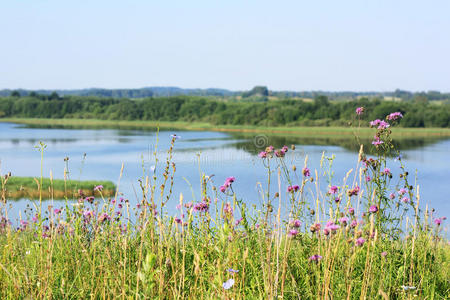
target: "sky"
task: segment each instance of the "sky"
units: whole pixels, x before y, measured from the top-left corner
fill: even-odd
[[[234,90],[247,90],[256,85],[266,85],[270,90],[391,91],[398,88],[413,91],[439,90],[450,93],[450,0],[418,1],[413,0],[297,1],[236,0],[216,1],[129,0],[125,1],[81,0],[74,1],[48,0],[0,0],[0,89],[74,89],[95,87],[106,88],[137,88],[149,86],[177,86],[185,88],[224,88]]]

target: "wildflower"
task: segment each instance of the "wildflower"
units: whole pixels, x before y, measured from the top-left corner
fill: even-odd
[[[337,198],[336,196],[334,200],[337,204],[338,203],[341,201],[341,198],[337,196]]]
[[[393,113],[392,113],[387,116],[386,117],[387,120],[396,120],[402,118],[403,116],[401,112],[395,112]]]
[[[189,202],[184,205],[186,209],[187,208],[188,209],[192,207],[193,205],[193,203],[191,202]]]
[[[400,200],[404,203],[409,203],[409,198],[408,197],[404,197]]]
[[[282,147],[280,151],[284,153],[288,152],[288,148],[286,145]]]
[[[55,209],[54,210],[54,214],[58,214],[61,213],[62,210],[57,208]]]
[[[203,212],[207,212],[209,208],[209,207],[208,203],[204,202],[199,202],[194,205],[194,211]]]
[[[348,196],[354,196],[358,195],[358,194],[360,190],[359,186],[356,186],[356,187],[352,189],[347,191]]]
[[[384,142],[381,140],[380,139],[377,135],[376,137],[375,135],[374,140],[373,142],[372,140],[372,144],[376,146],[383,144]]]
[[[401,188],[398,192],[399,195],[402,196],[407,193],[407,190],[405,188]]]
[[[346,226],[349,220],[349,218],[347,217],[343,217],[339,219],[339,223],[341,223],[345,226]]]
[[[329,189],[328,193],[330,194],[334,194],[337,193],[338,189],[338,187],[336,186],[331,186]]]
[[[35,214],[32,219],[32,220],[35,224],[38,220],[38,216],[39,215]]]
[[[329,229],[327,230],[333,232],[340,228],[340,226],[331,221],[328,221],[326,225],[325,229]]]
[[[311,224],[310,231],[314,233],[314,232],[319,231],[320,231],[321,227],[322,226],[318,223],[316,223],[312,225]]]
[[[358,115],[362,115],[364,111],[364,107],[359,107],[357,108],[356,109],[356,114]]]
[[[365,182],[370,182],[371,181],[371,177],[370,176],[366,176],[365,180],[367,181]]]
[[[308,260],[310,261],[314,261],[316,262],[322,259],[322,256],[321,256],[317,254],[314,255],[311,256],[311,258],[310,256]]]
[[[395,197],[395,193],[390,193],[389,197],[392,201]]]
[[[181,224],[182,222],[182,221],[179,217],[175,217],[175,221],[177,224]]]
[[[350,227],[355,228],[357,225],[357,221],[356,220],[352,220],[351,225],[350,223]]]
[[[386,257],[388,253],[385,251],[381,253],[382,258],[383,257]]]
[[[305,167],[304,167],[302,171],[302,172],[305,177],[309,177],[310,176],[310,172],[309,168]]]
[[[233,278],[228,279],[226,282],[222,283],[224,284],[222,285],[225,290],[231,289],[230,288],[233,286],[235,282]]]
[[[243,220],[243,218],[239,218],[241,219],[237,219],[235,222],[235,224],[236,226],[240,224]]]
[[[172,133],[171,138],[175,140],[180,138],[182,137],[175,134],[173,134]]]
[[[275,156],[278,157],[284,157],[285,155],[285,153],[284,152],[280,150],[276,150],[275,152]]]
[[[358,238],[356,241],[356,245],[359,246],[363,246],[364,242],[365,244],[365,239],[363,238]]]
[[[102,191],[103,189],[103,185],[99,185],[95,187],[94,186],[94,191]]]
[[[293,185],[295,186],[288,186],[287,190],[289,193],[292,192],[296,192],[298,191],[300,187],[297,185]]]
[[[433,223],[434,222],[437,226],[440,226],[443,220],[446,220],[446,217],[440,217],[442,218],[438,218],[434,219]]]
[[[383,172],[381,173],[384,175],[388,175],[388,176],[393,174],[391,174],[391,170],[389,168],[385,168]]]
[[[354,208],[350,207],[348,208],[348,212],[350,215],[354,215],[354,211],[355,212]]]
[[[235,177],[228,177],[225,181],[225,183],[220,187],[220,191],[224,193],[227,189],[227,188],[231,186],[231,184],[235,181]]]
[[[267,152],[263,151],[261,152],[257,155],[261,158],[266,158],[267,156]]]
[[[222,193],[226,193],[225,192],[227,188],[227,187],[223,185],[221,187],[220,185],[220,190]]]
[[[378,206],[374,205],[372,205],[371,207],[370,205],[369,212],[374,213],[378,212]]]
[[[296,220],[292,220],[291,222],[291,226],[296,227],[294,228],[299,228],[301,225],[301,221],[297,219]]]
[[[293,237],[294,237],[299,233],[296,229],[292,229],[288,232],[288,236]]]
[[[226,270],[227,272],[234,273],[238,273],[239,271],[240,270],[230,268]]]
[[[274,147],[272,146],[268,146],[267,148],[266,146],[265,152],[270,153],[272,153],[274,151]]]
[[[106,221],[110,221],[111,219],[111,217],[106,213],[101,213],[103,214],[99,215],[98,220],[101,224],[102,223]]]
[[[228,201],[225,205],[224,210],[223,208],[224,214],[231,216],[233,215],[233,209]]]
[[[28,221],[22,220],[20,220],[20,224],[23,229],[27,229],[26,228],[28,225],[29,224]]]

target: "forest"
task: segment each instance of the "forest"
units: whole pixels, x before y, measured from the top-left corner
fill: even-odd
[[[151,97],[135,99],[121,98],[111,98],[88,96],[60,96],[56,92],[49,94],[40,94],[33,92],[24,97],[17,93],[13,93],[9,96],[0,98],[0,118],[68,118],[118,120],[173,121],[206,122],[217,125],[239,125],[284,126],[341,126],[348,125],[348,120],[355,119],[355,108],[363,106],[367,113],[362,114],[360,119],[363,126],[367,126],[370,120],[381,119],[393,111],[400,111],[404,116],[400,126],[407,127],[437,127],[446,128],[450,127],[450,104],[446,102],[437,103],[433,101],[420,100],[412,101],[388,101],[375,98],[369,98],[363,97],[359,99],[346,101],[332,101],[325,95],[317,96],[312,100],[307,101],[299,99],[281,99],[261,101],[240,101],[197,96],[184,95],[168,97]]]

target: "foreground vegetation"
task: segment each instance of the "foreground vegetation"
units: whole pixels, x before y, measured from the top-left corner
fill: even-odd
[[[0,97],[0,118],[26,118],[85,119],[159,121],[205,122],[214,125],[265,126],[347,126],[354,113],[354,106],[364,106],[368,112],[360,118],[366,125],[370,120],[382,118],[392,111],[399,111],[405,116],[401,126],[408,127],[437,127],[446,128],[450,127],[450,103],[444,103],[438,104],[425,101],[407,102],[393,102],[364,98],[357,100],[341,102],[337,101],[330,101],[324,96],[318,96],[312,101],[305,101],[298,99],[288,99],[258,102],[233,101],[189,96],[182,96],[161,98],[127,99],[68,96],[60,97],[56,94],[48,95],[33,94],[25,97],[18,96]]]
[[[267,186],[261,189],[261,206],[253,208],[247,207],[245,200],[232,189],[239,176],[226,178],[222,185],[217,185],[212,178],[204,175],[199,190],[200,200],[171,195],[176,168],[172,158],[177,136],[173,136],[165,162],[155,159],[156,167],[140,180],[140,200],[136,205],[123,198],[96,196],[95,200],[81,196],[75,204],[44,210],[37,205],[34,211],[14,225],[7,218],[7,205],[3,206],[0,227],[0,293],[2,298],[72,298],[199,299],[264,299],[268,298],[307,299],[445,299],[449,297],[450,246],[443,236],[445,218],[433,210],[421,211],[419,187],[411,186],[409,175],[398,152],[395,166],[388,166],[386,157],[396,151],[392,144],[391,127],[402,117],[399,113],[389,115],[388,121],[376,120],[372,122],[374,156],[369,157],[362,148],[355,161],[356,165],[344,178],[334,178],[332,168],[334,157],[322,157],[320,170],[309,170],[307,158],[303,166],[293,166],[288,157],[295,147],[275,149],[269,145],[259,156],[267,171]],[[8,189],[7,176],[2,178],[3,188]],[[10,200],[3,196],[2,200],[5,205]],[[162,172],[162,179],[156,176]]]

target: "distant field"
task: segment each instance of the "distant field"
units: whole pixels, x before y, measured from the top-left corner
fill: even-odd
[[[230,125],[213,125],[209,123],[195,122],[141,121],[102,120],[92,119],[52,119],[22,118],[1,118],[0,122],[5,122],[30,125],[33,126],[46,126],[84,128],[124,128],[147,129],[154,129],[158,128],[163,129],[183,130],[196,131],[194,130],[205,131],[240,132],[247,132],[290,135],[301,137],[321,136],[319,137],[353,136],[356,131],[360,137],[373,137],[374,129],[367,127],[356,128],[346,127],[272,127],[252,126]],[[407,137],[443,137],[450,136],[450,128],[407,128],[397,127],[393,134],[396,138]]]

